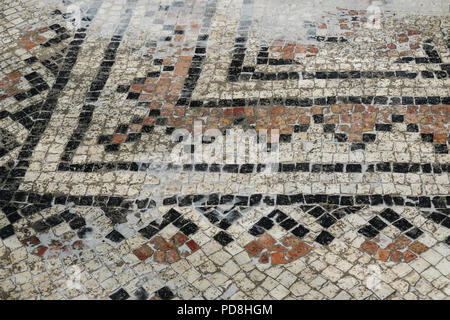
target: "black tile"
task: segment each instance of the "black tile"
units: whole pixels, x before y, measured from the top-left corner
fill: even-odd
[[[341,196],[340,200],[340,204],[343,205],[353,205],[354,203],[354,198],[351,196]]]
[[[372,226],[371,225],[367,225],[365,226],[359,230],[358,229],[358,233],[360,233],[367,237],[367,238],[371,238],[370,239],[378,235],[379,233],[379,231]]]
[[[268,216],[268,218],[272,218],[271,219],[275,218],[275,221],[278,223],[280,223],[289,217],[284,213],[278,209],[274,209]]]
[[[386,226],[387,228],[387,224],[380,219],[381,218],[375,217],[370,220],[369,221],[370,224],[378,230],[383,230]]]
[[[419,207],[426,208],[430,208],[431,206],[431,202],[429,197],[419,197]]]
[[[325,231],[323,231],[316,237],[315,241],[323,245],[328,245],[334,240],[334,236],[332,236],[329,232]]]
[[[159,117],[161,112],[161,110],[157,109],[151,109],[149,113],[149,117]]]
[[[33,56],[29,58],[24,60],[27,64],[32,64],[38,61],[40,61],[35,57]]]
[[[422,141],[425,142],[433,142],[434,138],[433,134],[421,134]]]
[[[109,145],[105,145],[105,151],[108,152],[114,152],[119,150],[120,145],[118,144],[107,144]]]
[[[295,125],[294,127],[294,131],[295,133],[302,132],[307,132],[309,127],[310,126],[306,124],[303,124],[299,125]]]
[[[362,172],[362,166],[359,164],[347,164],[346,167],[346,172]]]
[[[258,236],[264,233],[266,231],[263,228],[256,225],[255,225],[248,231],[251,235],[256,236]]]
[[[376,131],[392,131],[392,125],[390,124],[383,124],[377,123],[379,124],[375,124]]]
[[[135,296],[137,300],[148,300],[149,298],[149,296],[147,292],[144,288],[141,287],[134,292],[134,296]]]
[[[404,121],[404,115],[392,115],[392,122],[397,123],[403,123]]]
[[[228,221],[231,223],[237,220],[242,217],[241,213],[237,210],[233,210],[227,214],[226,219]]]
[[[394,163],[393,166],[393,172],[398,173],[408,173],[409,169],[409,164],[407,163]]]
[[[417,124],[407,124],[407,132],[419,132],[419,128]]]
[[[448,217],[442,221],[441,225],[445,227],[450,229],[450,217]]]
[[[240,169],[240,173],[252,173],[253,171],[254,165],[252,164],[245,164],[241,165]]]
[[[163,215],[163,219],[168,220],[166,221],[172,222],[180,217],[182,215],[179,212],[172,208],[167,213]]]
[[[142,132],[145,133],[152,133],[154,128],[154,126],[147,125],[143,125],[141,129]]]
[[[214,239],[218,242],[223,246],[225,246],[229,244],[229,243],[233,241],[233,239],[230,235],[223,231],[221,231],[215,235],[214,238]]]
[[[407,219],[401,218],[393,223],[394,226],[398,228],[398,229],[402,231],[406,231],[413,227],[413,225],[406,220]]]
[[[292,141],[291,140],[292,135],[288,134],[280,134],[279,137],[280,138],[280,142],[284,143],[288,143]]]
[[[61,217],[57,215],[53,215],[45,220],[47,224],[51,227],[57,226],[58,225],[64,221]]]
[[[267,230],[269,230],[273,227],[274,223],[272,220],[267,217],[262,217],[256,224],[256,226],[259,226]]]
[[[126,99],[131,100],[137,100],[139,98],[140,94],[141,93],[133,92],[129,92]]]
[[[276,200],[276,204],[279,205],[291,205],[289,196],[285,195],[277,195]]]
[[[374,142],[376,139],[376,134],[365,133],[364,135],[363,133],[363,141],[367,143],[368,142]]]
[[[251,195],[249,201],[249,205],[251,206],[255,206],[253,205],[259,204],[262,198],[262,195],[260,194],[253,194],[255,195]]]
[[[161,298],[163,300],[170,300],[174,298],[174,294],[173,293],[170,289],[170,288],[166,286],[160,289],[156,292],[160,299]]]
[[[435,153],[440,154],[448,154],[448,148],[446,144],[436,144],[434,145]]]
[[[181,228],[191,222],[191,221],[182,217],[179,218],[172,222],[173,226],[178,227],[176,228]]]
[[[446,216],[442,214],[437,212],[435,212],[431,213],[428,217],[428,219],[429,219],[435,222],[436,223],[441,223],[446,217]]]
[[[188,236],[197,232],[198,228],[198,227],[195,223],[191,222],[185,225],[181,228],[180,227],[180,231],[184,233],[184,234]]]
[[[382,195],[372,195],[370,196],[371,204],[371,205],[375,206],[378,205],[382,205],[383,203],[383,199]]]
[[[316,221],[325,228],[329,228],[331,226],[338,221],[334,218],[334,217],[327,213],[323,215]]]
[[[318,218],[319,217],[325,212],[325,210],[319,206],[317,206],[310,211],[306,212],[314,217]]]
[[[382,162],[384,163],[377,163],[376,166],[376,170],[379,172],[389,172],[393,169],[391,169],[391,164],[387,162]]]
[[[225,165],[224,165],[222,169],[224,172],[233,173],[238,173],[239,171],[239,165],[235,164],[227,164]]]
[[[352,143],[351,147],[351,151],[361,150],[365,150],[365,144],[363,143]]]
[[[389,208],[387,208],[381,213],[380,214],[381,217],[392,223],[393,222],[399,219],[400,217],[396,212]]]
[[[222,229],[225,230],[227,230],[231,225],[231,224],[228,220],[224,219],[222,220],[221,220],[217,226]]]
[[[130,297],[128,293],[122,288],[116,292],[110,295],[110,298],[113,300],[126,300]]]
[[[344,209],[346,208],[342,208],[338,209],[332,212],[331,214],[338,219],[340,219],[346,216],[349,213]]]
[[[324,121],[324,116],[321,114],[315,114],[317,115],[313,115],[313,117],[314,123],[323,123]]]
[[[160,76],[160,72],[149,72],[148,74],[147,72],[147,77],[152,78],[156,78]]]
[[[66,221],[67,222],[68,222],[74,219],[76,216],[75,214],[70,212],[69,210],[66,210],[60,214],[60,217]]]
[[[22,218],[22,216],[16,212],[13,213],[8,215],[7,218],[10,224],[12,224],[18,221]]]
[[[309,231],[308,229],[301,225],[298,226],[292,230],[291,231],[292,234],[299,238],[301,238],[305,236]]]
[[[286,230],[289,230],[293,228],[298,224],[294,219],[290,218],[289,218],[280,223],[280,226]]]
[[[1,239],[5,239],[15,234],[14,228],[13,225],[10,224],[0,229],[0,237]]]
[[[331,133],[335,132],[335,125],[333,124],[324,124],[323,127],[325,133]]]
[[[49,225],[42,220],[41,220],[34,223],[33,223],[32,227],[35,231],[39,233],[46,232],[50,227]]]
[[[424,233],[421,230],[416,227],[413,228],[404,234],[411,238],[415,240],[416,239],[421,235]]]
[[[118,243],[124,240],[125,239],[123,235],[117,231],[115,230],[114,230],[109,233],[109,234],[104,237],[110,240],[110,241]]]
[[[346,134],[342,133],[335,133],[334,136],[336,141],[341,142],[346,142],[348,140],[348,136]]]
[[[310,164],[308,163],[297,163],[296,166],[296,171],[305,172],[309,172],[310,170]]]

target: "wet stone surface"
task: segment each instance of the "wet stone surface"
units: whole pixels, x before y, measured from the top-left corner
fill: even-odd
[[[305,1],[303,8],[294,0],[276,6],[273,1],[239,0],[185,0],[181,1],[109,0],[74,1],[69,7],[61,1],[5,1],[0,6],[0,299],[450,299],[450,205],[449,186],[450,46],[448,9],[439,1],[428,1],[426,10],[421,1],[411,1],[407,9],[391,1],[361,1],[357,7],[350,1]],[[216,154],[198,159],[199,152],[218,145],[228,130],[269,130],[253,144],[278,156],[266,162],[258,158],[227,162]],[[205,135],[187,143],[185,137],[199,129]],[[179,158],[171,157],[180,145]]]

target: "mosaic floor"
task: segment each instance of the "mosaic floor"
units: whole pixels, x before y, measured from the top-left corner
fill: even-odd
[[[20,1],[4,0],[0,5],[0,299],[450,299],[450,198],[449,194],[450,40],[450,6],[448,0],[409,1],[406,7],[399,1],[356,1],[182,0],[140,0]],[[249,137],[250,143],[224,144],[231,131],[241,138],[250,132],[267,133]],[[232,156],[225,161],[222,152],[224,147]],[[258,156],[265,154],[276,156],[269,161]],[[251,145],[262,151],[255,158]]]

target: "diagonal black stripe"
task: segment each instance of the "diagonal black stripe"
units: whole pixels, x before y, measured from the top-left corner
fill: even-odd
[[[34,116],[34,121],[32,125],[30,123],[30,131],[20,151],[16,164],[11,168],[1,167],[6,171],[0,184],[5,188],[12,190],[17,190],[25,175],[33,152],[48,124],[52,113],[58,102],[59,96],[67,83],[71,72],[77,60],[79,51],[84,39],[71,41],[65,56],[60,70],[57,75],[56,82],[50,90],[45,101],[37,106],[37,110]],[[101,1],[97,0],[94,3],[94,7],[89,10],[89,15],[82,19],[83,28],[87,29],[95,15]],[[22,166],[20,170],[16,169],[19,165]]]

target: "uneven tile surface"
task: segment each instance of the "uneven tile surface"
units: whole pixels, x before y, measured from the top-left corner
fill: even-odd
[[[162,1],[139,0],[21,1],[3,0],[0,9],[0,299],[450,299],[450,198],[449,194],[450,24],[448,1],[410,1],[407,6],[394,1],[341,1],[198,0]],[[248,146],[238,138],[249,136]]]

